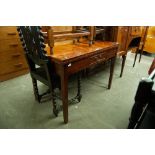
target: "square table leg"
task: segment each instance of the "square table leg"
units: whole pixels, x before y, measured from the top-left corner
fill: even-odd
[[[110,62],[111,60],[110,67],[110,74],[109,78],[108,89],[112,88],[111,87],[112,81],[114,70],[115,61],[116,57],[115,57],[111,58]]]
[[[66,73],[65,66],[62,70],[61,79],[61,92],[62,98],[63,112],[64,123],[68,123],[68,75]]]

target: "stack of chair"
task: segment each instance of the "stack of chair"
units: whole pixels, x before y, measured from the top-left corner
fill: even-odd
[[[88,43],[90,47],[93,42],[94,28],[93,26],[90,26],[88,31],[83,31],[83,30],[81,31],[80,29],[80,32],[77,26],[72,26],[72,30],[70,31],[58,32],[54,32],[52,27],[50,26],[46,26],[42,27],[46,41],[50,47],[51,49],[51,53],[52,55],[52,50],[54,46],[54,43],[58,41],[67,40],[73,40],[73,43],[77,42],[75,41],[79,42],[79,39],[82,37],[87,37],[89,41],[88,42]]]

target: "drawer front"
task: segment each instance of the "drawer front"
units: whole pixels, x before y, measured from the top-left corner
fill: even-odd
[[[19,38],[18,32],[15,26],[0,26],[0,40],[11,39]]]
[[[1,70],[0,71],[0,75],[1,75],[13,72],[19,71],[28,67],[26,61],[27,60],[18,59],[20,60],[15,59],[17,60],[13,60],[6,63],[2,63],[1,61],[0,66]]]
[[[8,51],[2,52],[0,53],[0,57],[1,63],[4,63],[5,61],[5,63],[9,61],[18,60],[25,60],[24,52],[21,50],[17,50],[19,51]]]
[[[15,39],[11,40],[5,40],[1,41],[0,39],[0,54],[1,52],[10,51],[18,51],[22,49],[23,49],[22,45],[19,39]]]
[[[118,49],[113,49],[115,50],[110,50],[102,53],[102,52],[98,54],[96,54],[92,56],[85,58],[79,61],[78,61],[68,64],[68,73],[72,74],[73,73],[77,72],[81,70],[97,64],[107,60],[111,58],[116,56],[117,50]]]

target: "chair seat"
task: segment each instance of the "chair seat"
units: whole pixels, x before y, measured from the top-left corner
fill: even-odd
[[[38,67],[40,68],[36,68],[36,70],[31,72],[31,76],[36,78],[36,79],[40,81],[46,85],[49,86],[49,83],[45,69],[42,67]],[[60,77],[56,74],[52,73],[51,75],[50,73],[53,85],[54,88],[60,88]]]

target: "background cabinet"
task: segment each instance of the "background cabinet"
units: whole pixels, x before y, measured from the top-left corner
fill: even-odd
[[[117,27],[112,27],[111,31],[112,31],[110,38],[113,40],[111,41],[117,41],[119,44],[119,50],[122,51],[122,50],[125,51],[130,47],[132,47],[133,46],[134,48],[134,40],[135,42],[140,39],[140,41],[143,36],[143,27],[139,26],[115,26]]]
[[[0,81],[2,81],[10,79],[23,74],[28,73],[28,68],[27,63],[25,58],[23,49],[19,38],[18,33],[16,29],[16,27],[10,26],[1,26],[0,29]]]

